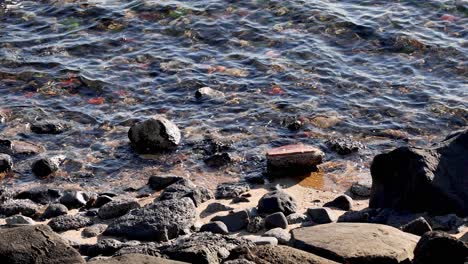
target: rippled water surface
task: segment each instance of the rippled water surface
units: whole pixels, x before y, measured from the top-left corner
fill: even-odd
[[[67,1],[20,1],[0,11],[0,108],[12,115],[0,128],[1,138],[33,142],[45,146],[47,155],[63,154],[68,158],[61,172],[50,183],[74,182],[100,187],[103,183],[128,186],[136,180],[143,180],[151,173],[161,172],[188,175],[210,186],[220,182],[262,172],[265,166],[264,154],[266,149],[284,144],[300,142],[319,146],[327,153],[327,160],[311,184],[326,189],[345,187],[357,179],[369,179],[368,165],[375,154],[403,144],[425,145],[467,125],[468,115],[467,59],[468,5],[466,1],[380,1],[376,0],[312,1],[277,1],[259,0],[229,1],[215,0],[193,1],[125,1],[121,0]],[[183,135],[183,144],[176,153],[139,157],[128,147],[127,130],[134,122],[156,114],[164,115],[179,125]],[[214,138],[232,142],[231,152],[237,160],[234,164],[220,169],[209,169],[204,163],[203,139]],[[61,135],[37,135],[30,132],[27,124],[41,119],[60,119],[71,123],[73,129]],[[351,138],[366,146],[360,152],[346,156],[335,154],[325,142],[336,138]],[[6,176],[4,181],[15,185],[38,181],[29,173],[32,158],[18,160],[15,172]],[[226,100],[219,102],[198,102],[193,95],[197,88],[208,86],[226,93]],[[296,119],[305,124],[294,132],[286,127]]]

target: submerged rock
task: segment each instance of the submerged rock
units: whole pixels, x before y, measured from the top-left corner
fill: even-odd
[[[362,144],[350,138],[342,138],[338,139],[334,139],[327,141],[327,144],[332,150],[341,155],[348,155],[354,152],[356,152],[363,148]]]
[[[199,88],[195,93],[195,95],[196,99],[201,100],[206,100],[223,101],[225,96],[225,94],[224,93],[213,89],[209,87],[201,87],[203,88]]]
[[[277,212],[283,212],[286,216],[290,214],[295,213],[297,209],[297,204],[295,200],[291,196],[285,192],[281,190],[270,192],[266,194],[259,200],[258,205],[258,213],[269,214]]]
[[[224,152],[222,153],[216,153],[212,155],[205,159],[204,160],[205,164],[209,167],[213,168],[217,168],[228,165],[234,161],[234,159],[230,153]]]
[[[13,165],[13,161],[10,155],[0,153],[0,173],[2,173],[7,172],[12,170]]]
[[[179,145],[181,138],[180,129],[171,121],[162,117],[154,117],[136,124],[131,127],[128,133],[129,138],[133,147],[140,153],[153,153],[175,149]]]
[[[276,176],[287,175],[302,174],[316,170],[316,166],[321,163],[325,155],[320,149],[311,146],[300,144],[295,145],[288,145],[272,149],[267,152],[267,171],[270,176]]]
[[[61,156],[57,156],[59,157],[46,158],[42,158],[35,161],[32,165],[32,172],[38,177],[43,178],[48,176],[58,171],[61,163],[63,161],[63,157]]]
[[[42,121],[31,124],[31,128],[30,126],[31,131],[37,134],[60,134],[70,129],[70,126],[64,122],[60,121],[50,120],[44,120],[46,121]]]

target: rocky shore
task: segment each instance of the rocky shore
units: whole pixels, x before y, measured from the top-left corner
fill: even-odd
[[[348,263],[352,264],[409,263],[466,263],[468,259],[468,130],[454,132],[446,140],[427,148],[403,147],[376,156],[371,165],[372,185],[356,183],[345,193],[327,192],[299,186],[297,177],[317,170],[325,155],[318,147],[303,145],[287,145],[269,150],[266,154],[265,177],[247,177],[239,182],[225,182],[212,189],[198,185],[183,175],[151,174],[146,185],[136,189],[128,188],[126,192],[114,192],[102,186],[98,192],[82,189],[41,186],[22,190],[4,187],[0,188],[0,238],[0,263],[239,263]],[[155,117],[133,125],[128,132],[130,143],[135,153],[148,154],[177,149],[182,135],[174,123],[164,117]],[[36,146],[1,140],[0,173],[10,173],[20,152],[35,155],[42,151]],[[60,169],[64,156],[42,156],[31,164],[31,169],[36,178],[45,179]],[[68,128],[62,124],[39,123],[30,128],[34,133],[57,134]],[[205,162],[215,168],[229,162],[230,156],[219,147]],[[357,151],[358,147],[337,142],[331,142],[334,148],[345,154]],[[197,98],[222,96],[204,88],[197,92]]]

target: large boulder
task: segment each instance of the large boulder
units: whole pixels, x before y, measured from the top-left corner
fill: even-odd
[[[111,223],[104,233],[106,235],[119,236],[123,236],[130,239],[153,241],[167,241],[187,232],[195,222],[196,214],[195,206],[192,200],[188,198],[181,198],[162,201],[157,201],[140,208],[131,210],[128,214],[116,219],[113,223]]]
[[[462,216],[468,215],[468,167],[468,129],[452,135],[435,147],[426,149],[410,147],[401,147],[390,152],[378,155],[374,159],[371,166],[371,174],[373,180],[370,201],[370,208],[392,208],[400,210],[407,210],[417,212],[427,212],[439,214],[455,213]]]
[[[358,264],[384,263],[388,264],[405,263],[409,262],[413,257],[413,252],[419,237],[385,225],[361,223],[333,223],[321,225],[299,228],[292,230],[292,235],[295,247],[341,263]]]
[[[432,231],[424,234],[419,241],[414,251],[414,264],[441,263],[464,264],[468,257],[468,244],[451,236],[446,233],[438,231]]]
[[[99,259],[88,262],[90,264],[134,264],[138,263],[145,264],[181,264],[186,262],[182,262],[165,259],[146,255],[140,254],[126,254],[128,255],[116,256],[111,258],[105,259]]]
[[[2,242],[0,242],[0,263],[17,264],[33,263],[38,264],[86,263],[77,251],[70,246],[59,236],[51,230],[48,226],[42,225],[37,225],[35,226],[25,226],[0,230],[0,237],[2,238]]]
[[[181,134],[179,128],[171,121],[162,117],[154,117],[136,124],[131,127],[128,133],[129,138],[133,147],[140,153],[153,153],[175,149],[180,144]]]

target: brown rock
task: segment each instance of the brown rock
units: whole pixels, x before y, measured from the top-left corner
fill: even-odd
[[[292,174],[299,174],[309,172],[315,170],[317,165],[321,163],[324,157],[324,153],[319,149],[312,146],[300,144],[296,144],[294,145],[288,145],[272,149],[267,152],[267,169],[269,174],[273,176],[279,176],[285,174],[291,175]]]

